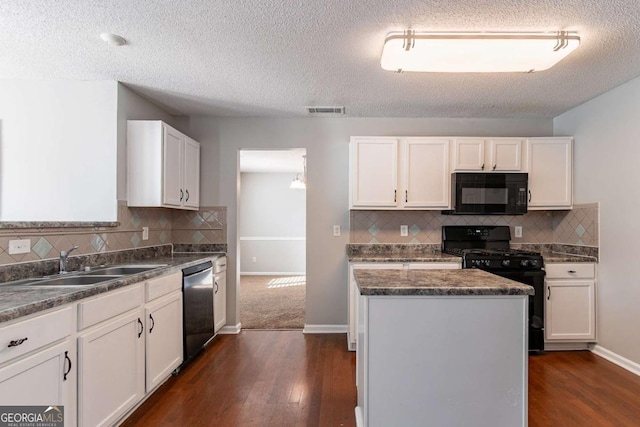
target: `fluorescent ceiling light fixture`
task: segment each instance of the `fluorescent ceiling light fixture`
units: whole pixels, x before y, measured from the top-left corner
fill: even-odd
[[[410,31],[388,33],[385,40],[381,61],[382,69],[399,72],[407,71],[422,72],[486,72],[530,72],[546,70],[556,64],[579,46],[580,39],[577,34],[565,31],[542,33],[423,33]]]

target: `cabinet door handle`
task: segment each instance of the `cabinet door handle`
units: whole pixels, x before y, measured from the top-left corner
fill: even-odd
[[[484,162],[481,167],[481,170],[484,170],[485,166]]]
[[[151,313],[150,312],[149,317],[152,323],[150,328],[149,330],[149,334],[151,334],[154,328],[155,324],[155,320],[153,318]]]
[[[550,286],[548,286],[548,293],[547,300],[550,300],[551,292]]]
[[[139,339],[144,331],[144,327],[142,322],[140,318],[137,319],[137,320],[140,327],[140,330],[138,334],[138,337]]]
[[[189,200],[189,191],[187,190],[185,190],[186,194],[186,197],[185,202]]]
[[[408,190],[405,190],[405,203],[409,202],[408,201]]]
[[[68,369],[64,372],[63,373],[63,381],[65,381],[67,380],[67,376],[70,372],[72,368],[72,364],[71,360],[68,355],[68,351],[65,351],[65,365],[68,361]]]
[[[568,273],[572,274],[576,274],[578,272],[575,270],[568,270]]]
[[[11,340],[7,347],[7,348],[16,347],[22,344],[29,339],[27,337],[16,340]]]
[[[183,195],[183,191],[184,190],[180,189],[180,201],[182,202],[184,194]]]
[[[528,202],[531,202],[532,197],[531,190],[528,190],[529,196]]]
[[[214,282],[215,286],[215,289],[214,294],[217,294],[218,292],[219,286],[217,281]]]
[[[497,166],[498,165],[494,164],[492,170],[495,171]]]
[[[394,190],[394,203],[398,202],[397,201],[397,190]]]

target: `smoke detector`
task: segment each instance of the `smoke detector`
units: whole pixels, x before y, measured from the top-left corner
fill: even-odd
[[[340,115],[345,114],[345,106],[306,106],[307,113],[314,116],[327,115]]]

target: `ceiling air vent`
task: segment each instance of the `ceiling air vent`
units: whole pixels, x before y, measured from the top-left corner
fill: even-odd
[[[323,115],[340,115],[345,113],[345,109],[344,106],[315,106],[306,106],[307,114],[316,116]]]

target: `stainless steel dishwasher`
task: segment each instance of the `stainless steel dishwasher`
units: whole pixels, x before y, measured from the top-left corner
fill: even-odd
[[[182,367],[199,352],[214,336],[214,317],[213,290],[214,284],[212,270],[212,262],[208,261],[182,270],[183,274],[183,289],[184,361]]]

